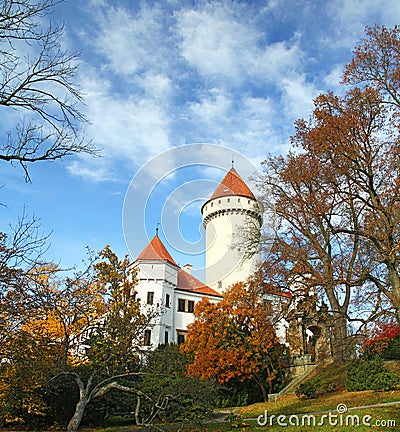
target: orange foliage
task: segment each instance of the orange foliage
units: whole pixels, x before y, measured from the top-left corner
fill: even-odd
[[[274,329],[267,317],[266,305],[261,300],[255,286],[238,283],[225,293],[223,300],[216,304],[204,299],[196,305],[194,313],[196,319],[189,327],[187,342],[181,347],[185,352],[193,355],[193,361],[188,368],[188,374],[204,379],[216,377],[221,384],[235,377],[242,380],[249,378],[267,366],[269,350],[275,346],[278,342]]]

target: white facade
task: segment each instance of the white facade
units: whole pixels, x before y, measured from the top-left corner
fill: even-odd
[[[157,316],[153,321],[146,333],[145,346],[151,349],[161,344],[174,343],[182,343],[185,339],[188,325],[194,321],[194,305],[205,297],[214,302],[220,301],[221,297],[203,283],[175,264],[163,259],[137,259],[132,267],[136,269],[138,283],[136,288],[137,298],[141,303],[143,312],[152,309],[158,311]]]
[[[173,328],[174,319],[173,314],[173,308],[174,290],[177,284],[177,280],[178,268],[167,261],[157,260],[139,260],[134,263],[134,268],[136,268],[138,281],[137,290],[137,297],[141,302],[143,310],[150,309],[156,309],[162,312],[156,320],[150,334],[150,338],[145,345],[156,346],[161,343],[175,342]]]
[[[206,284],[222,294],[229,286],[237,282],[244,281],[253,274],[262,260],[259,252],[250,257],[246,256],[246,250],[249,246],[249,234],[256,236],[261,224],[261,208],[257,200],[250,197],[231,195],[210,199],[202,208],[203,224],[206,231]]]

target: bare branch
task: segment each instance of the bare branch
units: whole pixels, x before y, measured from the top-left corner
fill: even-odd
[[[79,108],[82,103],[82,96],[75,82],[78,66],[78,54],[68,52],[62,49],[59,41],[63,31],[63,27],[52,27],[51,22],[45,30],[42,26],[42,18],[49,15],[53,7],[60,2],[51,0],[40,0],[33,2],[26,0],[15,1],[7,0],[2,3],[0,13],[0,108],[18,110],[26,114],[26,118],[16,126],[15,132],[9,131],[7,136],[0,140],[0,160],[18,163],[24,171],[26,180],[29,181],[28,164],[33,162],[60,159],[76,153],[85,153],[95,156],[99,154],[91,142],[87,142],[80,128],[87,120]],[[28,56],[21,55],[20,43],[25,43],[28,48]]]

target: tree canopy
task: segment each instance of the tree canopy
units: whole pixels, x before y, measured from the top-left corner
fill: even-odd
[[[315,99],[313,112],[308,120],[301,119],[296,122],[296,134],[292,137],[293,149],[287,156],[269,157],[264,163],[264,176],[260,181],[260,187],[271,191],[272,203],[267,203],[276,214],[276,238],[270,253],[286,275],[286,284],[290,287],[292,282],[303,274],[302,283],[307,289],[318,289],[322,298],[327,297],[334,317],[334,334],[337,358],[340,362],[346,358],[346,353],[339,350],[346,345],[348,321],[359,321],[362,326],[380,316],[390,315],[400,320],[400,282],[399,249],[400,188],[399,101],[398,97],[400,29],[374,26],[366,29],[366,39],[355,49],[353,61],[345,67],[343,82],[351,86],[342,97],[331,93],[322,94]]]
[[[194,307],[195,322],[188,327],[188,336],[183,348],[185,352],[193,356],[193,360],[188,367],[188,373],[202,379],[215,378],[221,383],[225,383],[235,378],[243,380],[249,378],[253,379],[261,389],[264,399],[266,399],[268,390],[272,388],[272,383],[276,377],[274,350],[279,344],[275,330],[269,318],[268,307],[262,299],[262,293],[256,283],[239,283],[234,285],[224,293],[223,299],[216,305],[205,298]]]

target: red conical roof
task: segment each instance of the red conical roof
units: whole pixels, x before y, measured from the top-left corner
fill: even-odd
[[[235,195],[256,199],[254,195],[244,181],[233,167],[228,171],[228,172],[212,195],[209,200],[212,200],[219,197]]]
[[[137,260],[163,260],[167,261],[176,266],[179,267],[173,259],[160,239],[156,234],[149,243],[139,255]]]
[[[194,292],[200,294],[217,296],[222,297],[218,292],[204,284],[198,279],[184,270],[180,269],[178,272],[177,288],[181,290]]]

